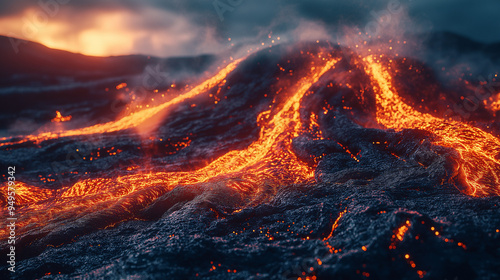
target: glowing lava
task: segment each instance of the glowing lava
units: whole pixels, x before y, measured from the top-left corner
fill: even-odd
[[[18,182],[18,235],[41,238],[67,225],[82,230],[105,228],[126,220],[137,218],[162,196],[179,186],[188,186],[198,190],[219,183],[242,196],[244,205],[252,205],[262,203],[275,193],[277,187],[302,182],[313,177],[314,167],[299,160],[292,150],[292,140],[307,128],[317,139],[323,139],[315,113],[308,116],[310,125],[302,124],[300,112],[301,101],[315,83],[340,60],[328,54],[321,53],[311,59],[306,76],[290,78],[292,84],[279,90],[286,98],[275,99],[271,109],[260,113],[256,120],[260,130],[258,138],[245,149],[230,151],[198,170],[179,172],[159,172],[111,175],[107,178],[86,179],[58,190],[44,190]],[[465,193],[474,196],[499,195],[500,162],[496,158],[500,151],[500,139],[475,127],[460,122],[443,120],[418,111],[404,103],[392,85],[390,76],[380,61],[368,55],[363,61],[366,73],[370,76],[376,95],[376,121],[387,128],[399,130],[409,128],[426,130],[435,133],[434,144],[452,148],[460,154],[462,161],[459,165],[466,187]],[[242,60],[237,60],[227,66],[214,76],[187,92],[159,105],[135,112],[116,121],[73,130],[46,133],[24,137],[21,142],[33,141],[37,142],[63,137],[108,133],[137,127],[161,112],[186,100],[197,96],[222,83]],[[395,236],[401,242],[410,225],[400,227]],[[344,211],[338,217],[325,241],[332,236]],[[4,228],[0,230],[0,240],[6,239],[8,232]],[[360,161],[348,148],[341,145],[354,160]]]
[[[70,116],[62,116],[62,114],[58,111],[56,111],[56,117],[50,121],[53,122],[63,122],[68,121],[72,119],[72,118],[71,114]]]
[[[11,142],[0,143],[0,146],[10,145],[32,141],[37,143],[51,139],[55,139],[63,137],[79,136],[114,132],[137,127],[148,120],[165,110],[188,99],[195,97],[203,93],[221,83],[229,73],[235,69],[242,59],[239,59],[229,64],[215,75],[187,92],[159,105],[138,111],[130,114],[116,121],[105,123],[83,128],[58,132],[47,132],[36,135],[32,135],[0,138],[0,141],[8,141],[12,139],[21,137],[22,140]]]
[[[339,59],[326,59],[320,55],[319,59],[313,59],[311,72],[286,90],[287,99],[272,110],[262,112],[256,120],[261,129],[258,139],[245,149],[230,151],[199,170],[187,172],[172,172],[140,173],[112,178],[85,179],[69,187],[42,195],[36,196],[19,210],[19,236],[31,235],[44,236],[56,228],[61,227],[68,223],[68,219],[77,220],[82,229],[95,228],[104,228],[122,221],[135,218],[137,214],[150,205],[157,199],[177,186],[216,182],[221,182],[226,186],[245,196],[248,203],[258,203],[274,192],[276,187],[299,182],[313,177],[313,168],[300,161],[291,150],[292,139],[298,136],[303,126],[299,111],[301,100],[311,87],[329,70],[336,64]],[[57,136],[82,135],[86,133],[96,133],[114,131],[128,127],[143,121],[167,107],[199,94],[222,80],[236,65],[238,61],[227,67],[213,78],[185,94],[157,107],[141,111],[116,122],[92,127]],[[0,239],[6,238],[8,232],[4,228],[0,232]],[[23,191],[35,193],[35,187],[23,187]],[[265,191],[266,195],[260,195]]]
[[[476,127],[460,122],[441,119],[426,113],[419,112],[410,106],[404,103],[392,85],[390,75],[384,68],[381,62],[372,56],[364,57],[365,69],[372,79],[376,94],[377,110],[376,114],[378,123],[398,131],[407,128],[426,130],[435,134],[438,138],[433,143],[438,145],[455,149],[463,160],[459,167],[467,188],[464,192],[469,195],[474,196],[500,195],[500,162],[497,158],[500,153],[500,140],[494,136]]]

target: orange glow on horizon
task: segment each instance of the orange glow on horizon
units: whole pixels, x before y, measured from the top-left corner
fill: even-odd
[[[25,10],[18,14],[0,18],[0,34],[7,36],[40,43],[50,48],[57,49],[94,56],[105,56],[139,54],[159,56],[163,57],[181,55],[187,55],[185,45],[190,45],[195,40],[199,43],[199,37],[205,35],[204,48],[212,50],[217,49],[218,44],[211,38],[214,33],[208,26],[203,30],[189,22],[189,20],[179,15],[167,11],[148,8],[132,11],[123,9],[100,11],[96,10],[80,12],[67,9],[61,4],[59,11],[51,14],[44,11],[41,7],[35,6]],[[198,52],[204,52],[200,48]]]

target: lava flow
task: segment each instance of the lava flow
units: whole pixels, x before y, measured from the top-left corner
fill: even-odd
[[[69,238],[100,228],[105,228],[130,219],[149,219],[163,214],[171,205],[165,202],[165,197],[179,187],[191,188],[193,192],[212,188],[214,184],[221,184],[230,195],[240,197],[232,208],[254,206],[270,200],[280,187],[302,182],[314,177],[314,166],[300,160],[292,149],[292,140],[300,135],[304,130],[315,130],[317,139],[324,140],[317,128],[321,122],[315,113],[311,113],[309,123],[303,123],[300,111],[303,99],[314,85],[319,83],[322,77],[341,60],[334,52],[321,51],[316,54],[306,53],[307,66],[295,77],[290,69],[287,78],[275,83],[279,88],[275,95],[269,110],[261,111],[256,121],[260,130],[257,138],[244,149],[227,151],[197,170],[173,172],[162,171],[140,172],[125,175],[121,173],[107,177],[85,179],[57,190],[42,189],[21,182],[17,184],[19,213],[18,234],[27,244],[43,238],[45,243],[56,245],[67,242]],[[492,135],[468,124],[440,119],[429,114],[419,112],[403,102],[392,85],[390,73],[383,67],[383,60],[368,56],[363,59],[364,70],[371,79],[375,93],[377,122],[385,127],[399,130],[411,128],[429,131],[435,135],[434,144],[455,149],[460,154],[461,160],[459,164],[460,175],[466,188],[465,193],[472,196],[486,196],[499,195],[499,183],[500,165],[497,156],[500,151],[500,140]],[[190,99],[201,95],[229,79],[242,60],[236,60],[214,76],[189,91],[162,104],[133,113],[116,121],[80,129],[26,136],[19,141],[7,142],[2,145],[10,145],[29,141],[40,142],[50,139],[114,132],[136,127],[163,111]],[[6,239],[8,234],[5,228],[0,231],[0,240]],[[337,143],[359,163],[359,159],[344,146]],[[331,229],[330,238],[338,223],[338,219]],[[3,201],[4,210],[7,201]]]
[[[36,135],[32,135],[12,137],[4,137],[0,139],[4,143],[0,143],[1,146],[23,143],[32,141],[38,143],[43,141],[65,137],[80,136],[96,134],[108,133],[137,127],[161,112],[168,109],[170,107],[201,94],[221,83],[230,72],[234,70],[242,59],[239,59],[232,62],[212,77],[187,92],[159,105],[135,112],[132,113],[116,121],[96,125],[78,129],[56,132],[47,132]],[[62,117],[58,111],[57,116],[53,121],[56,122],[67,121],[71,119],[71,116],[67,117]],[[15,141],[11,141],[15,138],[21,138],[21,140]]]
[[[363,60],[366,64],[366,71],[372,79],[375,86],[377,109],[376,117],[378,122],[388,128],[399,130],[407,128],[426,130],[434,134],[438,137],[433,144],[455,149],[460,155],[461,160],[459,168],[466,187],[465,193],[472,196],[483,196],[500,195],[500,162],[498,158],[500,151],[500,140],[494,136],[476,127],[460,122],[441,119],[426,113],[419,112],[403,102],[391,83],[391,77],[382,64],[382,59],[376,59],[372,56],[368,56]]]
[[[31,193],[33,198],[38,197],[40,201],[25,200],[18,220],[20,235],[42,237],[58,227],[63,227],[69,220],[79,220],[79,233],[90,228],[103,228],[125,220],[139,217],[142,210],[146,209],[160,197],[178,186],[214,182],[222,182],[237,193],[245,195],[244,204],[262,202],[276,187],[300,182],[312,177],[314,168],[302,162],[296,157],[291,148],[292,139],[298,136],[303,128],[299,111],[301,100],[311,87],[329,70],[333,68],[339,59],[333,58],[328,54],[319,53],[316,58],[311,54],[310,73],[285,88],[286,100],[275,104],[271,109],[260,113],[256,121],[260,128],[259,137],[245,149],[229,151],[202,168],[189,172],[156,172],[119,176],[115,178],[102,178],[82,180],[71,186],[37,195],[40,189],[24,184],[17,185],[18,193]],[[213,78],[194,89],[190,92],[157,107],[138,112],[111,124],[99,125],[85,129],[52,135],[49,137],[58,137],[90,133],[107,132],[125,128],[142,121],[171,105],[201,93],[206,89],[222,80],[237,65],[238,61],[230,65]],[[7,237],[7,231],[2,228],[0,240]],[[46,140],[47,135],[41,135]]]

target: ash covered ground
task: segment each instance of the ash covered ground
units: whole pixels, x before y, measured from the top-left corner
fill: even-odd
[[[279,158],[268,175],[269,181],[258,181],[259,192],[243,191],[230,187],[234,183],[254,182],[243,172],[237,176],[222,176],[198,184],[180,184],[160,194],[148,203],[129,207],[125,198],[116,200],[112,206],[96,212],[74,211],[53,219],[55,223],[32,229],[18,238],[16,279],[116,279],[198,279],[500,279],[500,196],[473,197],[464,193],[466,186],[457,167],[462,160],[456,150],[433,144],[433,131],[415,129],[391,130],[375,125],[375,96],[369,76],[355,62],[356,53],[325,42],[267,48],[248,57],[227,76],[224,85],[210,89],[204,94],[177,104],[154,128],[146,127],[147,137],[132,128],[104,134],[60,138],[1,146],[1,166],[16,165],[17,180],[35,187],[56,192],[86,179],[111,178],[141,172],[180,172],[197,170],[230,151],[244,149],[259,137],[259,113],[287,99],[274,98],[278,88],[296,79],[307,65],[307,55],[325,49],[341,60],[310,88],[302,99],[299,111],[305,125],[313,128],[293,137],[290,148],[294,155],[314,171],[313,177],[297,182],[276,185],[272,178],[287,176],[286,164],[280,169]],[[6,70],[2,90],[2,129],[5,136],[34,133],[41,126],[51,130],[55,124],[50,122],[56,110],[73,117],[66,127],[76,128],[116,118],[119,110],[109,110],[110,106],[126,107],[127,102],[114,103],[127,89],[116,89],[117,83],[142,81],[148,65],[160,65],[161,80],[158,94],[147,88],[147,98],[157,98],[170,87],[167,95],[179,94],[188,76],[214,70],[218,59],[208,56],[167,60],[139,57],[113,58],[124,66],[110,74],[99,60],[90,65],[70,64],[73,71],[59,70],[57,64],[50,75],[22,69]],[[471,95],[481,82],[478,76],[491,74],[500,64],[493,46],[478,44],[450,34],[439,34],[440,41],[432,38],[417,58],[407,58],[395,76],[394,86],[406,101],[419,111],[441,116],[451,104],[460,103],[460,96]],[[463,119],[499,137],[498,117],[483,104]],[[464,87],[450,71],[468,71],[462,78],[473,86]],[[80,160],[67,162],[78,148]],[[312,112],[317,126],[309,125]],[[403,63],[403,57],[393,57],[395,61]],[[9,101],[16,100],[14,107],[7,105]],[[2,246],[2,256],[7,253],[6,246]],[[482,63],[470,60],[481,57]],[[107,67],[115,69],[113,60]],[[454,117],[465,117],[454,111]],[[464,66],[464,61],[476,67]],[[75,61],[86,61],[79,56]]]

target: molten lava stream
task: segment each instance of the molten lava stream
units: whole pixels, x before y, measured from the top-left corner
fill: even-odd
[[[498,158],[500,151],[500,140],[494,136],[476,127],[456,121],[451,121],[438,118],[426,113],[421,113],[404,103],[392,85],[390,75],[384,68],[380,60],[376,60],[372,55],[363,59],[365,66],[365,70],[372,80],[376,94],[377,110],[376,116],[378,123],[396,130],[401,130],[405,128],[420,129],[434,133],[438,139],[434,140],[434,144],[455,149],[459,153],[462,160],[459,167],[467,188],[463,192],[472,196],[481,196],[500,195],[500,162]]]
[[[43,236],[65,224],[75,224],[70,222],[77,219],[80,229],[101,228],[132,218],[162,195],[181,185],[190,185],[213,181],[220,182],[247,197],[248,203],[257,202],[253,198],[261,199],[262,191],[273,191],[275,187],[300,182],[313,176],[313,168],[300,161],[291,150],[292,139],[297,136],[302,128],[299,110],[301,99],[311,87],[320,77],[337,63],[338,59],[327,59],[323,58],[312,61],[315,67],[311,67],[311,73],[297,81],[297,86],[289,88],[286,101],[276,111],[273,115],[268,111],[261,113],[258,118],[258,124],[261,128],[259,138],[245,149],[230,151],[199,170],[188,172],[161,172],[145,174],[142,173],[111,178],[88,179],[79,182],[70,187],[58,191],[49,199],[28,203],[18,211],[19,236],[34,235]],[[8,233],[3,228],[0,232],[0,239],[5,239]],[[33,187],[23,186],[23,192],[36,191]]]
[[[17,144],[32,141],[37,143],[48,140],[63,137],[79,136],[86,135],[107,133],[114,132],[137,127],[146,121],[150,119],[162,111],[170,107],[178,104],[186,100],[197,96],[203,93],[219,84],[225,79],[228,74],[232,72],[243,59],[238,59],[228,65],[212,77],[187,92],[159,105],[155,106],[135,112],[116,121],[105,123],[83,128],[65,131],[53,132],[47,132],[36,135],[19,136],[11,137],[6,137],[0,138],[0,141],[8,141],[17,138],[23,138],[18,141],[0,143],[0,147],[3,146]],[[61,115],[57,112],[59,117]]]

